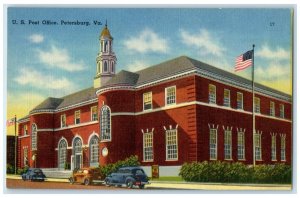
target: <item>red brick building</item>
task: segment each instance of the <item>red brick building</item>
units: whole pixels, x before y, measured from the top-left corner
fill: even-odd
[[[292,143],[292,109],[291,96],[259,84],[255,84],[255,135],[253,134],[252,91],[252,83],[248,80],[204,63],[184,56],[173,59],[136,72],[124,71],[115,74],[116,58],[112,48],[113,44],[113,39],[106,25],[100,36],[100,51],[96,59],[97,65],[97,71],[94,80],[94,86],[61,98],[48,98],[29,112],[28,116],[19,120],[18,166],[23,168],[28,161],[28,166],[46,168],[64,168],[66,164],[70,164],[72,168],[86,166],[96,166],[114,162],[132,155],[137,155],[143,166],[157,165],[174,173],[184,162],[217,160],[233,162],[239,161],[248,164],[254,164],[254,155],[256,164],[291,163]]]

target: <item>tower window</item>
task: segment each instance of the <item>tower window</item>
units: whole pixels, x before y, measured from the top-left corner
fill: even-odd
[[[111,66],[111,71],[113,74],[114,70],[114,63],[112,61]]]
[[[104,72],[107,72],[108,68],[107,61],[105,61],[104,64]]]
[[[108,44],[106,40],[104,43],[104,52],[108,52],[107,51]]]
[[[31,144],[32,150],[37,150],[37,127],[35,123],[33,125],[32,123],[31,138]]]

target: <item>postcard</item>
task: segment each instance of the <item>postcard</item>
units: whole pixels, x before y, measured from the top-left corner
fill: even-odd
[[[7,63],[6,68],[7,90],[6,137],[7,141],[6,186],[11,193],[15,189],[83,189],[114,192],[125,191],[140,193],[146,190],[235,190],[291,191],[293,187],[293,99],[292,89],[294,41],[294,7],[281,7],[232,8],[228,7],[142,8],[106,8],[94,6],[76,7],[8,6],[6,23]]]

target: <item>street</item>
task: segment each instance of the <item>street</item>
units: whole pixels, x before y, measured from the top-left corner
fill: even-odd
[[[129,189],[125,187],[109,187],[100,183],[87,186],[80,184],[72,184],[65,182],[54,182],[52,181],[38,182],[24,181],[20,179],[6,179],[6,185],[8,189],[83,189],[102,190],[140,190],[140,189],[136,187],[132,189]],[[152,188],[151,186],[151,190],[154,189],[161,189],[159,188]],[[147,189],[147,186],[144,188]]]

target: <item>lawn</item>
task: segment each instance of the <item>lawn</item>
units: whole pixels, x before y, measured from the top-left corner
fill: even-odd
[[[181,178],[183,177],[176,176],[170,177],[172,176],[168,177],[161,177],[152,179],[151,177],[150,181],[179,181],[177,182],[185,181]]]

